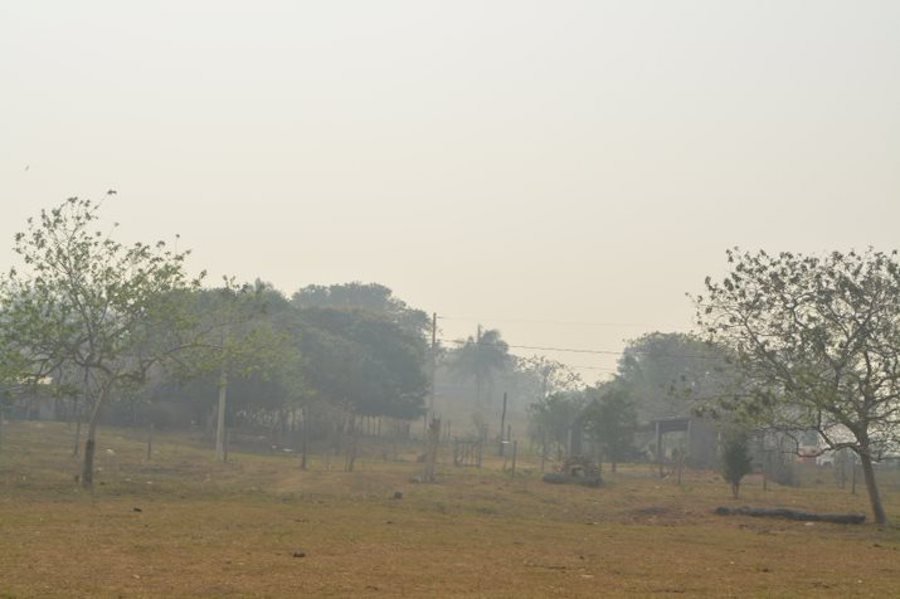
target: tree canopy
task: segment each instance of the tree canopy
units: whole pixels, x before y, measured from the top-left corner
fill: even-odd
[[[507,368],[510,364],[509,346],[502,338],[500,331],[496,329],[490,329],[483,332],[479,330],[479,334],[476,338],[470,337],[451,353],[449,357],[451,368],[456,374],[466,379],[473,379],[475,387],[475,403],[480,406],[490,403],[492,392],[491,387],[495,374]]]
[[[36,381],[70,372],[80,381],[91,411],[82,478],[84,486],[92,485],[95,434],[99,413],[117,386],[142,383],[150,369],[160,364],[182,345],[177,333],[188,326],[182,306],[185,294],[199,286],[199,280],[190,280],[183,266],[188,253],[169,250],[166,243],[126,245],[95,228],[100,205],[86,199],[72,198],[28,222],[27,231],[16,235],[14,250],[23,264],[11,270],[0,288],[0,310],[3,316],[0,331],[3,345],[15,356],[19,378]]]
[[[354,282],[327,286],[311,285],[302,288],[292,295],[292,303],[298,308],[327,308],[345,310],[361,310],[382,315],[396,324],[411,332],[423,334],[430,328],[430,321],[426,312],[410,307],[402,300],[394,296],[391,289],[381,284]]]
[[[587,402],[584,392],[578,391],[555,392],[529,405],[529,425],[533,439],[541,441],[545,445],[545,449],[555,450],[560,455],[568,450],[569,438],[573,424],[580,416]]]
[[[888,254],[872,250],[814,256],[784,252],[773,256],[763,251],[752,253],[734,248],[726,254],[731,271],[721,282],[706,278],[706,293],[697,298],[697,322],[710,339],[731,349],[747,381],[746,392],[725,404],[738,416],[788,432],[815,431],[827,449],[849,448],[860,456],[875,521],[886,521],[871,463],[898,450],[900,417],[900,269],[895,252]]]
[[[214,372],[218,378],[218,393],[216,439],[216,452],[218,460],[225,461],[226,416],[228,409],[228,390],[235,380],[247,386],[251,378],[257,388],[265,384],[270,392],[259,395],[255,402],[260,407],[276,395],[273,389],[296,396],[303,391],[289,389],[290,385],[275,385],[261,379],[272,379],[277,376],[283,383],[289,380],[299,383],[300,379],[287,371],[297,368],[296,346],[283,329],[290,306],[280,293],[258,281],[253,285],[239,286],[227,278],[222,288],[199,290],[193,294],[191,305],[195,324],[191,349],[179,363],[182,367],[182,378],[198,377]]]
[[[590,400],[582,415],[586,431],[600,448],[604,457],[611,463],[613,472],[615,473],[617,464],[627,458],[633,447],[634,432],[637,427],[637,416],[633,400],[628,389],[616,381],[589,390],[585,391]]]
[[[364,310],[353,310],[312,307],[300,310],[300,349],[304,356],[308,380],[328,399],[363,415],[381,415],[402,418],[412,418],[420,415],[428,388],[428,379],[425,371],[426,349],[425,339],[382,315]]]
[[[619,361],[616,380],[619,387],[627,391],[634,401],[638,418],[644,422],[664,418],[691,416],[692,412],[724,394],[732,393],[738,382],[737,372],[728,361],[725,349],[697,337],[681,333],[669,333],[653,332],[644,335],[628,343]]]

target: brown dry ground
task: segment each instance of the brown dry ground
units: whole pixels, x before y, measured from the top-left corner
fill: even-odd
[[[747,480],[741,501],[730,500],[728,487],[712,472],[688,472],[681,485],[653,477],[647,465],[626,468],[600,489],[542,484],[534,464],[520,463],[516,479],[500,471],[502,463],[493,460],[480,470],[442,467],[438,484],[413,484],[409,479],[420,472],[411,447],[405,461],[360,460],[354,473],[326,469],[325,461],[314,460],[309,471],[299,472],[295,457],[232,452],[233,463],[217,465],[202,443],[174,436],[160,439],[150,462],[135,432],[107,429],[100,432],[98,484],[93,495],[79,490],[72,480],[78,464],[71,456],[72,431],[62,424],[14,423],[4,425],[0,461],[0,597],[552,597],[641,596],[900,596],[900,531],[894,528],[816,524],[712,515],[715,505],[785,506],[825,512],[867,512],[866,497],[835,488],[830,472],[816,472],[806,488],[771,487],[764,493],[758,479]],[[900,493],[889,472],[884,474],[888,515],[900,521]]]

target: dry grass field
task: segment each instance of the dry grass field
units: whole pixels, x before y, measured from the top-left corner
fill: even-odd
[[[751,476],[738,503],[731,499],[728,487],[712,472],[688,472],[680,485],[653,477],[647,465],[625,468],[599,489],[544,484],[534,465],[522,460],[515,480],[501,471],[502,462],[486,462],[481,470],[442,466],[437,484],[416,484],[409,481],[421,471],[412,447],[396,461],[361,459],[351,474],[314,459],[308,472],[298,471],[296,457],[232,452],[231,464],[215,464],[210,449],[182,437],[160,437],[151,461],[138,435],[125,430],[102,429],[99,444],[97,487],[92,495],[79,490],[73,480],[78,464],[71,454],[72,432],[60,423],[9,423],[4,425],[0,461],[0,597],[556,597],[639,596],[900,596],[900,533],[897,529],[715,516],[711,511],[718,505],[786,506],[825,512],[868,512],[865,496],[836,488],[828,472],[805,488],[763,487]],[[884,492],[889,516],[900,521],[900,490],[886,480]]]

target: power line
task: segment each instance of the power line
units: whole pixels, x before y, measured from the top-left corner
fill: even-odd
[[[511,322],[541,324],[550,324],[580,326],[615,327],[628,328],[643,328],[647,329],[662,328],[677,329],[682,327],[660,327],[653,325],[638,323],[610,322],[574,321],[564,320],[542,319],[504,318],[477,318],[462,316],[442,316],[438,315],[438,320],[464,321],[473,322]]]
[[[535,350],[544,351],[552,351],[578,353],[614,355],[620,355],[622,351],[584,349],[578,348],[566,348],[543,346],[520,345],[504,343],[490,343],[483,341],[475,341],[476,344],[500,346],[503,345],[510,348]],[[450,339],[442,338],[439,340],[462,345],[468,343],[468,340],[456,339]]]
[[[472,343],[480,343],[484,345],[505,346],[510,348],[540,351],[547,351],[601,355],[611,355],[618,356],[624,354],[625,350],[620,351],[595,349],[522,345],[503,343],[490,343],[482,341]],[[631,349],[629,352],[642,355],[652,355],[656,357],[720,360],[721,356],[715,356],[695,354],[663,353],[644,350]],[[468,344],[468,340],[442,338],[439,340],[460,345]]]
[[[509,348],[526,349],[545,351],[553,351],[580,353],[601,354],[618,355],[622,352],[615,352],[611,350],[596,350],[572,348],[566,348],[522,345],[517,345],[505,343],[491,343],[483,341],[471,341],[475,344],[497,346],[505,346]],[[470,342],[471,340],[454,339],[440,338],[440,341],[452,343],[459,345],[464,345]]]
[[[576,353],[610,355],[619,355],[623,352],[618,352],[611,350],[598,350],[574,348],[565,348],[542,346],[516,345],[508,344],[510,348],[524,349],[540,351],[550,351]]]

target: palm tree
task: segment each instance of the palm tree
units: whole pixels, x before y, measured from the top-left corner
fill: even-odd
[[[475,400],[477,404],[487,403],[482,396],[485,386],[490,386],[493,381],[493,374],[504,369],[508,365],[510,358],[508,344],[502,340],[500,331],[495,329],[486,330],[482,333],[479,326],[479,335],[475,338],[469,337],[453,355],[451,363],[451,369],[463,377],[473,379],[475,387]],[[491,399],[489,393],[487,399]]]

